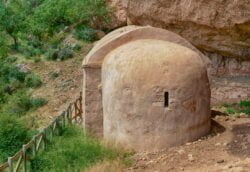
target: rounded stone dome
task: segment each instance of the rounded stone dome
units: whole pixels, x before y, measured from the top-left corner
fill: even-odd
[[[128,147],[138,150],[157,150],[175,145],[179,145],[191,141],[193,141],[208,133],[210,129],[210,90],[206,67],[197,53],[190,49],[180,45],[166,41],[149,39],[143,39],[130,42],[119,47],[110,52],[105,58],[102,67],[102,89],[104,128],[104,138],[120,143]]]

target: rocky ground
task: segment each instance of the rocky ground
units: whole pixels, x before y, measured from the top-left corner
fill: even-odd
[[[127,171],[137,171],[168,172],[172,171],[203,172],[246,172],[250,171],[250,118],[244,115],[239,118],[232,117],[226,116],[221,115],[221,113],[217,113],[212,122],[213,126],[211,134],[197,141],[192,143],[188,143],[185,145],[167,149],[157,152],[149,152],[137,153],[133,158],[135,162],[134,167],[127,169]]]

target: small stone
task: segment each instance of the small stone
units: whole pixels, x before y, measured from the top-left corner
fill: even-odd
[[[154,163],[154,161],[152,160],[148,162],[149,164]]]
[[[221,143],[216,143],[215,146],[221,146]]]
[[[177,151],[180,155],[184,154],[186,152],[182,149],[181,149]]]
[[[226,162],[222,159],[223,160],[218,160],[217,163],[222,163]]]
[[[221,117],[217,115],[215,118],[215,119],[219,120],[220,118]]]
[[[188,160],[192,162],[194,161],[194,158],[192,154],[188,154]]]
[[[186,143],[187,146],[191,145],[191,143],[187,142],[189,143]]]

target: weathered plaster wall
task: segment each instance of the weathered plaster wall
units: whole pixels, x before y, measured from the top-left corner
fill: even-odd
[[[83,99],[83,103],[84,123],[85,127],[88,132],[96,135],[102,137],[103,133],[103,116],[102,101],[101,103],[102,98],[102,94],[100,85],[101,81],[101,69],[99,68],[88,67],[84,69],[84,81],[83,86],[84,84]]]
[[[97,43],[94,48],[90,51],[86,58],[84,59],[83,66],[85,72],[84,79],[83,98],[85,102],[85,109],[84,113],[85,119],[85,126],[90,130],[97,135],[102,135],[102,125],[101,121],[103,114],[101,106],[102,106],[101,92],[96,90],[101,87],[101,70],[103,61],[108,53],[120,46],[129,42],[141,39],[149,39],[164,40],[176,43],[191,49],[199,54],[204,63],[210,64],[209,59],[187,41],[178,35],[168,31],[161,29],[150,27],[127,26],[123,28],[118,29],[110,33]],[[95,127],[98,126],[98,129]]]
[[[210,89],[207,74],[206,67],[197,53],[185,47],[165,41],[148,39],[141,39],[143,40],[132,41],[117,48],[109,53],[105,59],[102,69],[104,128],[104,138],[112,140],[137,150],[157,150],[195,140],[209,132],[210,128]],[[164,92],[169,92],[170,97],[169,102],[169,107],[164,107]]]

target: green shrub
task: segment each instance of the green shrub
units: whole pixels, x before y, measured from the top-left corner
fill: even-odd
[[[7,39],[6,35],[4,33],[0,32],[0,59],[7,56],[8,53],[6,52],[8,52]]]
[[[59,50],[57,49],[50,48],[50,50],[49,48],[46,54],[45,53],[45,58],[48,60],[57,60],[58,58],[58,54]]]
[[[52,47],[50,48],[55,48],[55,49],[59,48],[61,43],[65,38],[67,35],[67,33],[63,33],[65,32],[61,33],[60,33],[56,35],[49,39],[51,40],[48,41],[48,45]]]
[[[240,104],[241,107],[250,107],[250,101],[241,101]]]
[[[74,54],[74,51],[70,48],[72,47],[67,46],[63,46],[58,49],[50,49],[46,54],[46,56],[45,54],[47,60],[52,60],[56,61],[57,60],[61,61],[71,58],[73,58]]]
[[[6,102],[7,100],[8,94],[6,92],[6,86],[4,84],[0,84],[0,105]]]
[[[29,130],[29,129],[25,127],[26,126],[14,118],[0,114],[0,162],[6,161],[7,157],[9,156],[13,156],[16,152],[22,148],[22,145],[26,143],[30,137]]]
[[[37,63],[41,61],[41,58],[40,57],[36,57],[33,59],[35,64],[36,63]]]
[[[1,60],[0,62],[0,78],[6,83],[7,83],[11,80],[18,80],[22,82],[25,80],[26,74],[25,72],[19,71],[21,70],[17,67],[13,65],[8,64],[6,61],[3,61],[1,65]]]
[[[6,115],[11,116],[19,117],[25,115],[25,113],[31,109],[32,107],[31,98],[30,100],[30,95],[27,94],[25,90],[21,90],[23,91],[19,91],[13,95],[9,97],[8,102],[3,105],[1,111],[1,113]]]
[[[77,27],[74,33],[75,37],[78,39],[90,42],[96,41],[98,39],[97,35],[96,30],[93,29],[87,26],[81,26]]]
[[[37,75],[33,74],[29,74],[25,79],[25,85],[30,88],[37,88],[41,86],[42,84],[41,78]]]
[[[34,98],[32,99],[31,100],[32,108],[36,109],[40,107],[45,105],[45,103],[46,105],[48,101],[46,99],[42,98]]]
[[[121,155],[121,157],[125,156],[125,153],[119,153],[113,149],[103,146],[96,140],[89,137],[83,132],[81,128],[76,127],[72,127],[66,128],[63,132],[62,136],[55,137],[50,145],[48,150],[39,154],[31,161],[32,170],[37,172],[44,171],[44,172],[51,171],[79,171],[105,159],[114,159]]]
[[[4,89],[4,92],[7,94],[11,95],[17,90],[21,88],[22,88],[22,83],[20,81],[13,79],[15,80],[9,80],[11,81],[7,84],[6,82]]]
[[[17,57],[15,56],[9,56],[6,58],[6,62],[9,63],[13,63],[17,61]]]
[[[239,111],[243,113],[244,113],[248,115],[250,115],[250,109],[246,109],[244,110]]]
[[[235,114],[236,113],[236,109],[232,108],[227,108],[226,112],[230,114]]]
[[[240,101],[239,103],[227,104],[223,104],[224,108],[225,106],[226,108],[225,112],[229,114],[239,115],[240,113],[244,113],[250,115],[250,101]]]
[[[71,48],[67,47],[63,47],[63,48],[59,50],[58,57],[59,60],[62,61],[73,57],[74,55],[73,49],[72,51]]]
[[[5,115],[19,117],[24,116],[28,111],[32,111],[36,109],[41,106],[45,105],[48,102],[44,99],[40,98],[33,98],[25,91],[27,90],[21,90],[10,96],[9,97],[7,102],[3,105],[2,106],[0,110],[0,113]]]
[[[38,48],[36,48],[30,45],[27,45],[24,49],[24,47],[20,50],[22,54],[23,53],[27,59],[30,59],[30,57],[42,55],[43,54],[43,50]]]
[[[70,0],[72,1],[66,0],[43,0],[45,1],[34,10],[34,14],[28,17],[26,22],[30,24],[29,31],[30,29],[31,33],[45,39],[64,29],[67,26],[69,26],[75,23],[83,23],[86,25],[94,24],[97,27],[103,27],[108,21],[109,11],[106,5],[105,0]]]
[[[73,45],[72,46],[72,50],[76,51],[80,51],[82,47],[80,44],[75,44]]]

